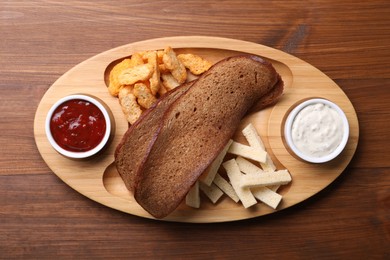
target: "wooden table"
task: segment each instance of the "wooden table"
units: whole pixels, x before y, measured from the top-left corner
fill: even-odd
[[[385,259],[390,257],[390,111],[389,107],[390,93],[390,4],[386,1],[247,1],[160,1],[153,3],[136,1],[1,1],[0,6],[0,112],[0,258],[129,258],[243,258],[252,259],[262,257],[271,258],[282,257],[288,259],[322,258],[339,259]],[[355,155],[349,166],[335,182],[315,196],[304,202],[275,214],[242,221],[214,224],[194,224],[162,222],[137,217],[108,208],[86,198],[67,186],[46,166],[36,147],[33,132],[33,125],[36,108],[45,92],[58,77],[82,61],[105,50],[129,43],[152,38],[184,35],[198,35],[228,37],[262,44],[287,52],[308,62],[323,71],[339,85],[352,101],[358,115],[360,127],[360,141]]]

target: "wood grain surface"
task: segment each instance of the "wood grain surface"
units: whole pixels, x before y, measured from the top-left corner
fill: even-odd
[[[0,258],[51,259],[56,257],[85,259],[96,258],[140,258],[169,259],[198,258],[237,258],[244,259],[285,257],[290,259],[388,259],[390,255],[390,130],[389,116],[390,84],[390,5],[387,1],[247,1],[224,1],[0,1],[0,8],[0,132]],[[60,76],[85,59],[115,47],[134,42],[155,38],[188,35],[201,35],[233,38],[266,45],[291,54],[315,66],[336,82],[351,100],[359,119],[360,138],[356,154],[344,173],[325,189],[305,202],[275,214],[242,221],[214,224],[168,223],[141,218],[110,209],[84,197],[62,182],[46,165],[39,153],[34,141],[33,126],[35,113],[42,96]]]

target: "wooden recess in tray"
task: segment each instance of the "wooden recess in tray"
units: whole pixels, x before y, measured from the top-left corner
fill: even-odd
[[[352,158],[357,146],[359,133],[357,117],[353,106],[343,91],[327,76],[311,65],[289,54],[259,44],[224,38],[189,36],[155,39],[128,44],[99,54],[79,64],[64,74],[51,86],[42,99],[37,109],[34,124],[34,134],[37,146],[43,158],[52,171],[68,185],[90,199],[112,208],[135,215],[148,218],[153,218],[139,206],[120,178],[113,163],[115,149],[128,127],[117,99],[108,94],[106,83],[107,74],[113,63],[138,51],[162,49],[169,45],[178,53],[190,53],[199,54],[214,63],[226,57],[246,53],[258,55],[271,61],[285,83],[285,94],[276,105],[250,115],[244,118],[235,136],[235,140],[245,142],[240,131],[249,121],[255,126],[265,143],[267,150],[279,169],[287,168],[292,176],[292,183],[282,188],[279,193],[283,195],[283,200],[276,211],[261,203],[246,210],[240,203],[236,204],[226,196],[215,205],[202,198],[201,209],[193,209],[183,204],[164,220],[183,222],[219,222],[245,219],[272,213],[292,206],[312,196],[333,182],[344,170]],[[50,145],[45,134],[44,124],[47,112],[58,99],[74,93],[87,93],[102,99],[110,108],[115,118],[116,130],[111,144],[102,154],[89,160],[77,161],[62,157]],[[346,148],[340,156],[331,162],[323,164],[310,164],[298,160],[289,153],[284,145],[281,129],[286,114],[293,105],[300,101],[312,97],[320,97],[328,99],[339,105],[346,113],[350,126],[350,136]]]

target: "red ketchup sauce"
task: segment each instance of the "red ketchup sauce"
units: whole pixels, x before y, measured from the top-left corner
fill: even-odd
[[[79,99],[73,99],[75,100],[70,100],[63,103],[55,110],[50,121],[50,128],[53,138],[60,147],[68,151],[75,152],[83,152],[88,151],[96,147],[102,140],[105,134],[106,128],[106,124],[104,116],[100,109],[95,105],[87,101]]]

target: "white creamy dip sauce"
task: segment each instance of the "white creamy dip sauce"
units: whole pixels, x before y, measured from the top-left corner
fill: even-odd
[[[323,103],[317,103],[304,107],[296,116],[292,125],[292,140],[297,149],[308,156],[315,157],[322,157],[331,154],[341,143],[343,136],[343,122],[341,117],[335,109]]]

